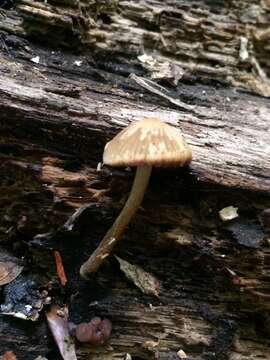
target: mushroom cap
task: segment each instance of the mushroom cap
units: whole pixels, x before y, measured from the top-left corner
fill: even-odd
[[[132,123],[125,128],[110,141],[106,144],[103,155],[103,163],[112,166],[143,166],[147,165],[159,167],[180,167],[189,164],[192,159],[192,151],[179,130],[163,122],[157,118],[145,118],[144,120]]]

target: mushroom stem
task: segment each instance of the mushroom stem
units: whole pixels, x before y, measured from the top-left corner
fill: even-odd
[[[103,261],[111,252],[114,247],[119,240],[123,232],[127,226],[143,200],[144,194],[148,184],[152,169],[152,166],[138,166],[136,172],[132,188],[128,199],[124,207],[112,226],[108,231],[101,242],[96,250],[92,254],[86,262],[81,266],[80,270],[80,274],[82,277],[87,279],[89,274],[96,272]]]

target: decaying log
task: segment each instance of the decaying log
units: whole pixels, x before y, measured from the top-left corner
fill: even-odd
[[[35,142],[97,161],[101,160],[102,149],[104,142],[129,121],[141,119],[146,116],[157,116],[181,128],[194,150],[194,158],[191,170],[200,180],[252,190],[269,191],[270,182],[269,116],[270,108],[268,100],[249,95],[236,93],[231,89],[225,89],[212,91],[210,87],[204,86],[195,87],[182,85],[177,95],[191,101],[188,111],[171,106],[157,97],[137,88],[143,96],[142,100],[137,100],[132,81],[118,79],[117,87],[113,88],[113,81],[108,78],[104,85],[90,78],[96,73],[86,62],[86,58],[80,57],[80,61],[87,64],[78,70],[72,66],[77,78],[71,73],[69,68],[58,68],[58,75],[54,69],[50,70],[49,64],[56,61],[54,54],[43,52],[40,56],[42,64],[48,64],[46,68],[17,61],[15,64],[2,54],[0,84],[2,115],[0,130],[28,138]],[[65,80],[61,77],[60,70],[66,71]],[[31,82],[24,82],[31,72]],[[8,68],[9,73],[5,74]]]
[[[120,54],[124,57],[133,57],[133,61],[144,52],[155,55],[157,59],[168,61],[181,66],[189,73],[200,78],[217,79],[225,83],[236,85],[267,96],[270,96],[269,77],[270,68],[268,39],[269,35],[270,5],[268,0],[243,0],[231,1],[225,5],[218,0],[210,1],[140,0],[135,2],[131,0],[72,0],[62,1],[56,0],[43,3],[30,0],[19,0],[17,8],[19,13],[15,22],[16,30],[13,29],[14,23],[8,20],[1,26],[9,31],[20,31],[25,32],[37,39],[49,40],[67,47],[87,47],[96,52]]]
[[[77,323],[99,316],[109,318],[113,324],[113,335],[108,345],[99,347],[76,344],[78,359],[178,359],[184,352],[188,359],[266,360],[270,358],[269,323],[270,270],[269,263],[269,221],[270,195],[269,100],[221,84],[238,82],[241,87],[267,95],[267,76],[269,69],[267,40],[265,36],[269,14],[269,2],[232,1],[226,8],[217,3],[174,1],[116,1],[89,2],[58,1],[43,3],[25,0],[1,18],[0,87],[0,244],[18,257],[23,258],[24,271],[18,283],[31,279],[42,289],[46,288],[54,301],[69,306],[70,320]],[[105,142],[127,124],[149,115],[157,116],[182,129],[194,152],[194,160],[188,170],[155,170],[144,202],[116,250],[116,255],[154,275],[160,283],[161,292],[158,296],[145,295],[124,277],[114,256],[108,259],[93,280],[87,283],[79,279],[79,267],[97,245],[121,208],[130,188],[134,173],[129,169],[97,168]],[[0,315],[0,354],[11,349],[19,359],[31,360],[41,355],[54,360],[59,356],[41,313],[40,319],[34,323]],[[154,56],[156,50],[158,61],[169,61],[184,68],[184,75],[178,79],[178,87],[163,80],[158,88],[149,79],[149,71],[137,57],[145,52]],[[61,254],[68,281],[64,289],[59,285],[53,258],[54,249]],[[230,205],[237,207],[239,216],[232,221],[221,222],[218,211]],[[239,50],[247,38],[249,60],[239,59]],[[53,43],[67,47],[65,51],[50,47]],[[253,74],[254,58],[261,75]],[[2,304],[6,299],[6,286],[2,292]],[[246,81],[251,76],[253,83]]]

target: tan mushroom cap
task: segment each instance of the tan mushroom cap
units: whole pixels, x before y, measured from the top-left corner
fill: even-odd
[[[115,166],[140,166],[147,165],[159,167],[180,167],[189,163],[192,159],[192,154],[191,149],[186,142],[183,136],[179,130],[163,122],[157,118],[145,118],[144,120],[132,123],[123,130],[110,141],[106,144],[103,155],[103,162],[108,165]]]

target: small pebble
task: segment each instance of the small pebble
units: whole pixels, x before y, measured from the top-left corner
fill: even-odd
[[[238,210],[238,208],[233,206],[228,206],[219,211],[219,215],[221,220],[223,221],[227,221],[232,220],[238,217],[239,216],[237,212]]]

